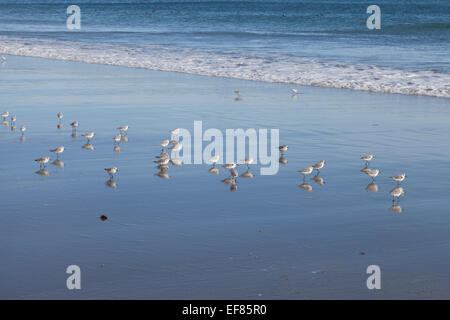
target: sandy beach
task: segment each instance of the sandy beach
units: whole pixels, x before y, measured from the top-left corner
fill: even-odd
[[[450,111],[448,98],[375,93],[338,89],[295,86],[300,92],[295,100],[291,94],[292,85],[231,79],[7,55],[7,63],[0,65],[0,109],[17,115],[17,128],[23,124],[28,127],[23,140],[19,131],[11,131],[10,123],[0,126],[0,189],[1,199],[0,299],[317,299],[357,298],[364,299],[450,299],[450,275],[448,209],[449,205]],[[277,175],[261,176],[257,166],[250,166],[254,179],[239,178],[235,193],[222,181],[228,175],[222,167],[218,176],[210,173],[208,164],[175,166],[168,171],[170,179],[156,177],[155,157],[161,150],[159,143],[169,130],[177,127],[191,130],[195,120],[202,120],[205,128],[280,128],[280,144],[288,144],[287,165],[281,165]],[[65,166],[47,165],[48,176],[35,174],[39,167],[33,160],[62,144],[66,149],[60,158]],[[319,175],[325,183],[321,186],[309,176],[305,180],[312,188],[311,192],[298,187],[304,182],[297,171],[322,159],[328,162]],[[392,198],[388,192],[397,185],[388,177],[406,171],[408,178],[402,184],[406,192],[399,202],[401,213],[392,211]],[[383,290],[368,290],[365,285],[367,265],[379,265],[383,271]],[[72,264],[79,265],[83,273],[82,290],[67,290],[65,269]],[[360,171],[365,166],[360,156],[370,152],[376,155],[369,166],[380,169],[375,191],[370,178]],[[120,143],[121,153],[115,152],[113,138],[122,124],[129,124],[128,141]],[[119,167],[115,189],[107,185],[108,175],[102,170],[112,166]],[[93,151],[81,148],[86,142],[80,134],[94,130]],[[79,121],[78,138],[73,138],[69,122]],[[57,112],[63,112],[62,129],[58,130]],[[241,101],[235,101],[234,90],[242,90]]]

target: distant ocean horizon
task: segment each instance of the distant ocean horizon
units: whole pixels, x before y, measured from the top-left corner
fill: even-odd
[[[59,0],[23,1],[0,0],[0,53],[141,68],[252,80],[362,90],[377,92],[423,95],[450,98],[450,1],[412,1],[377,1],[373,3],[356,1],[181,1],[63,1]],[[81,8],[81,30],[67,30],[66,25],[66,8],[73,3]],[[368,30],[366,26],[367,8],[371,3],[381,7],[381,30]]]

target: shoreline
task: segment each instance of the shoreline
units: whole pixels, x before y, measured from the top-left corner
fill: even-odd
[[[119,45],[103,44],[106,48],[98,45],[89,43],[89,49],[84,48],[82,42],[60,41],[54,41],[49,44],[41,40],[31,39],[36,42],[31,45],[23,39],[10,39],[3,37],[3,45],[0,49],[0,54],[15,56],[39,58],[53,60],[79,62],[89,64],[109,65],[130,68],[177,73],[269,83],[289,84],[293,86],[305,86],[321,88],[347,89],[353,91],[435,97],[440,98],[450,98],[450,94],[446,84],[441,87],[435,87],[442,81],[446,83],[447,74],[424,70],[415,72],[360,64],[345,64],[329,61],[314,62],[314,59],[298,58],[300,61],[270,61],[262,56],[249,59],[244,57],[230,57],[212,54],[211,56],[200,53],[198,57],[194,54],[186,58],[182,55],[178,55],[165,48],[155,47],[155,58],[152,51],[142,53],[140,48],[130,48]],[[236,68],[236,64],[242,63],[245,67]],[[217,63],[223,59],[223,65]],[[298,68],[295,72],[290,69]],[[259,65],[264,66],[259,70]],[[433,88],[433,80],[436,84]]]

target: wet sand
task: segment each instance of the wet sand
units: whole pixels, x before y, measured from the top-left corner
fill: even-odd
[[[8,56],[7,63],[0,66],[0,109],[17,115],[16,131],[12,132],[9,125],[0,127],[0,191],[1,195],[0,248],[0,298],[72,299],[117,298],[162,299],[309,299],[315,298],[410,299],[450,298],[450,229],[449,224],[450,104],[448,99],[401,95],[365,93],[348,90],[300,87],[297,99],[291,98],[290,85],[208,77],[32,58]],[[231,193],[229,186],[221,182],[227,175],[222,167],[218,176],[208,173],[209,165],[186,165],[169,168],[170,180],[157,177],[154,161],[165,133],[176,127],[192,130],[194,120],[202,120],[204,128],[280,128],[280,144],[288,144],[287,165],[281,165],[277,176],[260,176],[258,166],[250,166],[254,179],[238,178],[237,190]],[[48,176],[35,173],[40,166],[32,161],[62,144],[67,148],[60,158],[65,166],[47,165]],[[297,171],[322,159],[328,161],[320,175],[326,183],[321,186],[309,177],[305,180],[312,188],[311,192],[298,187],[304,182]],[[388,177],[405,171],[408,176],[402,185],[407,193],[400,201],[401,213],[390,210],[393,201],[388,191],[397,185]],[[369,152],[376,154],[370,166],[382,171],[375,181],[379,192],[367,192],[371,179],[359,171],[365,166],[359,156]],[[65,269],[72,264],[79,265],[82,271],[82,291],[67,290]],[[366,268],[373,264],[379,265],[382,273],[382,290],[368,290]],[[117,126],[129,124],[128,142],[120,143],[121,153],[114,152],[113,139]],[[119,167],[115,189],[106,184],[109,178],[102,168]],[[91,143],[95,150],[84,149],[85,140],[80,134],[90,131],[97,132]],[[78,138],[73,139],[69,122],[79,120]],[[57,129],[57,112],[64,112],[61,131]],[[28,128],[23,140],[18,129],[22,123]],[[235,101],[235,90],[242,90],[242,101]],[[102,222],[101,214],[109,218]]]

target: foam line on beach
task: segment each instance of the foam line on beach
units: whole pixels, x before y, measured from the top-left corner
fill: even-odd
[[[244,57],[240,51],[226,51],[220,52],[216,51],[151,45],[130,47],[121,45],[27,38],[19,38],[0,36],[0,54],[6,54],[35,57],[138,68],[143,68],[152,70],[176,72],[209,76],[225,77],[248,80],[296,84],[299,85],[349,89],[375,92],[431,96],[450,98],[450,74],[428,70],[416,71],[410,71],[359,64],[348,64],[309,58],[290,57],[282,55],[246,53]]]

